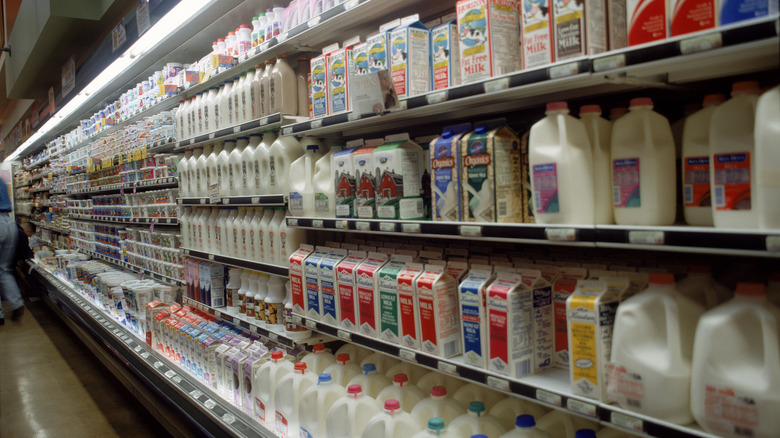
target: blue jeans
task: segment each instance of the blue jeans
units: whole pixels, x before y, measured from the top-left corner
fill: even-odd
[[[16,224],[12,218],[4,213],[0,213],[0,296],[4,300],[9,302],[12,310],[15,310],[23,306],[23,300],[18,285],[14,276],[14,267],[16,251],[17,231]],[[0,318],[4,318],[3,309],[0,304]]]

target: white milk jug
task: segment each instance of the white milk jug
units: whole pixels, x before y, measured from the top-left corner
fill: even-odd
[[[355,385],[356,384],[361,386],[365,394],[373,398],[376,398],[382,390],[392,384],[391,380],[376,371],[376,366],[372,363],[367,363],[362,366],[362,373],[354,377],[349,381],[347,386]]]
[[[387,387],[378,393],[377,400],[382,404],[389,400],[398,400],[401,404],[402,409],[406,412],[411,412],[415,405],[425,398],[424,394],[415,386],[408,382],[408,377],[404,374],[396,374],[393,379],[393,385]]]
[[[317,384],[308,389],[303,396],[299,408],[299,413],[305,413],[300,416],[300,438],[319,438],[326,435],[326,431],[325,427],[328,410],[338,400],[346,395],[346,389],[334,382],[329,374],[325,373],[319,375]]]
[[[538,223],[575,224],[594,224],[594,214],[593,160],[590,143],[584,123],[570,115],[566,102],[547,103],[546,117],[534,124],[530,130],[529,141],[529,166],[534,203],[534,215]]]
[[[518,397],[508,396],[496,404],[488,413],[501,421],[505,429],[510,430],[514,427],[516,420],[516,416],[524,414],[531,415],[534,419],[541,418],[547,414],[549,410],[539,404],[522,399]]]
[[[306,152],[291,164],[289,173],[292,177],[289,182],[289,196],[288,209],[293,216],[313,217],[316,215],[315,210],[315,196],[313,183],[314,171],[314,166],[322,156],[322,144],[317,140],[308,137],[302,140],[305,145]]]
[[[383,353],[375,352],[364,358],[361,362],[361,367],[367,363],[373,363],[375,366],[378,373],[383,374],[393,366],[398,363],[399,363],[399,359],[385,354]]]
[[[410,384],[416,385],[421,377],[422,377],[428,373],[426,369],[408,362],[399,362],[384,372],[385,376],[391,379],[398,374],[405,374],[408,378]]]
[[[192,149],[186,149],[183,158],[179,162],[177,168],[177,172],[179,185],[179,189],[180,197],[190,197],[190,192],[188,166],[190,160],[192,156]]]
[[[275,402],[275,429],[278,434],[285,438],[289,437],[294,438],[299,438],[299,419],[301,414],[297,411],[303,395],[308,389],[317,384],[317,378],[314,373],[306,370],[306,364],[302,362],[294,363],[294,369],[293,373],[288,374],[283,377],[276,386],[275,394],[274,398]]]
[[[649,98],[636,98],[631,101],[630,112],[613,123],[611,143],[612,161],[612,191],[615,222],[620,225],[670,225],[674,223],[676,200],[675,146],[668,120],[652,110],[653,104]]]
[[[202,197],[208,196],[208,188],[207,165],[207,158],[211,155],[213,150],[211,145],[205,145],[203,148],[203,154],[198,157],[194,168],[197,175],[197,196]]]
[[[704,265],[691,265],[688,270],[688,276],[677,283],[677,292],[703,305],[706,309],[710,309],[731,298],[734,295],[728,289],[713,279],[710,266]]]
[[[758,217],[758,226],[762,229],[780,229],[780,148],[777,141],[780,137],[780,86],[776,86],[763,94],[759,99],[756,111],[755,135],[756,173],[756,206]]]
[[[443,386],[447,389],[447,393],[453,395],[463,386],[466,384],[463,380],[440,373],[442,372],[431,371],[417,381],[417,386],[425,393],[429,394],[434,386]]]
[[[360,438],[366,426],[372,417],[381,412],[381,408],[378,402],[374,399],[364,394],[360,385],[349,385],[346,395],[338,400],[328,411],[326,418],[326,437],[331,438]]]
[[[750,436],[758,438],[776,437],[780,428],[780,317],[780,309],[767,302],[765,285],[758,283],[739,283],[733,299],[705,313],[700,319],[696,331],[693,355],[693,367],[691,389],[691,409],[696,420],[707,432],[726,437],[741,437]]]
[[[244,192],[244,190],[243,181],[244,183],[242,160],[243,153],[248,145],[248,137],[238,137],[236,140],[236,146],[229,156],[229,166],[230,164],[229,174],[230,188],[231,196],[241,196]]]
[[[251,135],[249,138],[249,143],[242,153],[241,155],[242,169],[242,190],[241,195],[247,196],[256,195],[256,171],[254,167],[255,165],[255,155],[256,149],[260,142],[260,137],[257,135]]]
[[[476,434],[484,434],[490,437],[496,437],[500,436],[506,431],[499,420],[486,413],[485,404],[480,401],[474,401],[469,404],[468,412],[456,418],[448,425],[447,429],[453,436],[457,436],[461,438],[468,438]]]
[[[407,438],[419,431],[419,427],[411,415],[401,409],[401,403],[397,400],[387,400],[384,404],[384,410],[372,417],[361,435],[362,438]]]
[[[424,430],[421,431],[412,436],[412,438],[424,438],[443,437],[450,436],[445,429],[445,422],[442,418],[438,417],[431,417],[427,422]]]
[[[219,193],[221,197],[233,196],[233,192],[231,188],[230,173],[230,157],[235,148],[235,140],[227,140],[224,144],[224,149],[222,150],[217,158],[217,162],[219,178]],[[207,192],[204,196],[208,196]]]
[[[285,194],[289,192],[288,181],[289,173],[291,164],[304,153],[299,142],[293,136],[284,136],[276,139],[269,150],[268,169],[268,194]]]
[[[676,292],[673,275],[666,273],[652,273],[650,277],[650,284],[646,290],[623,301],[617,309],[615,321],[607,390],[610,401],[614,401],[624,408],[676,424],[691,423],[690,400],[691,361],[695,328],[697,321],[705,309],[702,305]]]
[[[353,378],[361,374],[361,369],[355,364],[350,362],[350,355],[342,353],[337,355],[335,363],[327,367],[323,372],[330,374],[335,382],[346,388],[348,386],[348,382]]]
[[[329,366],[336,363],[336,357],[331,353],[325,349],[324,345],[320,343],[321,344],[315,344],[311,353],[305,356],[301,361],[306,363],[309,370],[319,375]]]
[[[611,192],[611,136],[612,126],[611,122],[601,117],[602,111],[599,105],[586,105],[580,108],[580,119],[584,124],[590,142],[593,160],[594,218],[595,224],[610,224],[614,223]]]
[[[315,216],[331,218],[336,217],[335,206],[336,197],[335,180],[332,170],[331,164],[333,155],[337,152],[341,151],[343,147],[333,145],[327,153],[320,158],[315,164],[313,180],[315,203]]]
[[[188,184],[188,197],[199,197],[200,195],[198,183],[197,162],[203,152],[203,147],[197,147],[193,149],[192,157],[188,161],[186,168],[188,174],[187,178]]]
[[[362,363],[363,359],[364,359],[371,354],[371,351],[358,345],[350,343],[346,343],[336,351],[336,355],[341,354],[349,354],[351,360],[355,363]],[[365,392],[365,387],[363,387],[363,388]]]
[[[270,147],[276,139],[276,133],[273,131],[264,131],[261,143],[256,147],[254,157],[255,181],[255,187],[254,194],[269,194],[269,176],[270,166],[269,157]]]
[[[421,427],[425,427],[428,423],[429,419],[436,417],[443,419],[444,423],[448,424],[457,417],[467,412],[460,404],[450,397],[447,396],[447,389],[443,386],[434,386],[431,390],[429,397],[422,400],[412,409],[411,413]]]
[[[532,415],[524,414],[516,416],[514,427],[508,432],[502,435],[501,438],[549,438],[550,436],[548,433],[536,427],[535,419]]]
[[[274,398],[276,386],[280,379],[286,375],[293,372],[293,363],[284,359],[284,354],[280,351],[276,351],[272,353],[270,361],[262,365],[256,372],[253,379],[252,385],[254,396],[254,418],[261,422],[273,428],[275,421],[275,411]]]
[[[454,393],[453,398],[461,404],[464,408],[468,408],[472,401],[479,401],[483,403],[488,411],[507,396],[503,394],[473,383],[470,383],[461,387]]]

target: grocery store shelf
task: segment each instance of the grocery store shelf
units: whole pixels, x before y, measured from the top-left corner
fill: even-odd
[[[182,280],[176,279],[145,269],[139,267],[112,257],[107,256],[94,251],[92,251],[80,248],[79,251],[87,254],[96,259],[111,263],[123,268],[149,277],[164,283],[176,286],[180,286],[186,283]]]
[[[65,190],[50,190],[49,193],[51,195],[62,195],[67,194],[67,191]]]
[[[116,358],[123,367],[138,377],[161,398],[175,407],[181,416],[195,425],[203,435],[210,436],[265,437],[277,437],[274,433],[228,402],[215,394],[210,388],[147,345],[144,341],[79,294],[70,284],[36,264],[33,268],[34,277],[44,284],[46,291],[43,295],[77,325],[86,329],[111,356]]]
[[[71,219],[86,220],[100,222],[121,223],[145,225],[178,225],[178,218],[145,218],[123,217],[116,217],[96,215],[68,214]]]
[[[269,206],[286,206],[286,199],[285,195],[280,194],[276,195],[243,196],[225,197],[213,202],[209,197],[187,197],[178,199],[178,203],[182,205],[190,205],[194,206],[201,205],[241,206],[256,206],[260,207]]]
[[[56,232],[62,234],[68,234],[70,233],[70,229],[66,228],[61,228],[50,225],[49,224],[45,222],[35,221],[31,221],[36,227],[45,229]]]
[[[267,130],[273,130],[278,129],[284,124],[289,124],[307,120],[307,117],[302,117],[278,114],[275,114],[263,117],[238,125],[221,129],[205,134],[181,141],[175,143],[174,150],[180,150],[187,149],[219,141],[223,141],[253,134],[257,134]]]
[[[68,191],[67,193],[71,195],[102,194],[107,193],[123,193],[129,189],[134,193],[136,192],[178,187],[178,180],[174,177],[167,177],[165,178],[159,178],[148,180],[143,180],[132,183],[111,184],[98,187]]]
[[[183,254],[190,257],[206,260],[256,271],[284,277],[289,277],[289,270],[287,266],[283,266],[253,261],[244,259],[212,254],[201,251],[184,248],[180,248]]]
[[[38,188],[29,190],[29,193],[37,193],[46,192],[50,191],[51,187],[45,187],[41,188]]]

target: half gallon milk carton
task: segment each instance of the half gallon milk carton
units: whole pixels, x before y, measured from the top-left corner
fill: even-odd
[[[366,146],[359,148],[353,152],[353,166],[355,174],[356,192],[354,210],[358,218],[367,219],[375,218],[375,193],[376,173],[377,165],[374,158],[374,153],[377,148],[383,142],[382,138],[366,141]]]
[[[386,143],[374,150],[373,159],[376,175],[375,194],[376,216],[381,219],[399,219],[403,220],[424,219],[425,215],[422,196],[423,150],[419,145],[409,140],[408,134],[399,134],[386,137]]]
[[[718,0],[718,23],[723,26],[741,21],[764,17],[778,14],[778,0],[759,0],[755,1],[735,0]]]
[[[553,0],[553,17],[555,25],[554,36],[555,60],[559,61],[576,57],[601,53],[607,50],[607,27],[606,0],[596,0],[585,2],[581,2],[566,0]]]
[[[337,305],[338,296],[337,295],[337,265],[347,256],[348,251],[344,249],[333,249],[320,263],[320,288],[321,310],[322,321],[332,325],[338,324]]]
[[[521,8],[520,13],[522,17],[522,39],[523,67],[527,69],[546,65],[553,62],[554,58],[552,17],[550,11],[550,0],[521,0]]]
[[[500,272],[494,282],[487,289],[487,305],[489,345],[488,369],[515,378],[519,378],[531,373],[533,368],[533,325],[532,321],[533,301],[531,289],[522,282],[521,276],[510,272]]]
[[[354,76],[359,76],[364,75],[369,73],[368,50],[368,42],[365,42],[354,45],[352,49],[352,60],[353,72]]]
[[[671,15],[670,20],[670,28],[671,36],[675,36],[713,28],[716,26],[715,8],[716,10],[716,0],[668,0],[668,13]]]
[[[532,337],[534,356],[532,373],[552,366],[553,346],[554,342],[553,319],[552,287],[548,281],[543,278],[541,272],[535,269],[517,269],[516,272],[521,275],[523,283],[531,289],[532,297],[532,309],[531,313],[532,323]]]
[[[521,177],[521,157],[519,140],[513,131],[506,126],[505,120],[497,119],[478,124],[473,132],[463,136],[460,149],[461,167],[461,182],[462,186],[461,205],[462,220],[466,222],[496,222],[507,223],[522,222]]]
[[[332,162],[331,167],[334,174],[336,193],[336,217],[341,218],[352,218],[357,216],[354,210],[354,205],[356,193],[356,170],[354,166],[354,158],[353,153],[357,148],[348,144],[348,147],[332,156]]]
[[[407,263],[412,262],[413,257],[396,254],[391,257],[390,261],[379,270],[378,294],[379,298],[379,338],[394,343],[398,343],[400,339],[400,329],[398,283],[398,276],[406,267]]]
[[[314,251],[314,247],[310,245],[302,244],[299,249],[290,256],[290,264],[289,273],[291,289],[293,312],[299,315],[305,315],[306,305],[306,298],[304,276],[304,260]]]
[[[320,279],[320,264],[325,257],[331,252],[331,248],[321,246],[317,246],[314,252],[307,257],[304,262],[304,276],[306,296],[306,307],[305,316],[317,320],[321,320]]]
[[[627,287],[628,283],[626,279],[607,277],[602,280],[579,280],[575,291],[566,301],[571,361],[569,368],[570,372],[571,390],[575,394],[606,402],[607,378],[607,365],[611,354],[612,330],[620,293],[619,288],[610,288],[609,283],[621,283]]]
[[[451,21],[432,28],[430,33],[431,47],[431,78],[433,90],[441,90],[461,84],[460,52],[459,41],[457,30],[457,25],[455,21]]]
[[[419,263],[408,263],[405,269],[398,274],[398,285],[399,315],[400,325],[399,330],[401,338],[401,345],[416,350],[420,350],[420,334],[419,311],[416,305],[417,301],[416,284],[417,279],[422,273],[424,269],[424,265]]]
[[[568,337],[568,326],[566,313],[567,311],[566,306],[567,300],[571,294],[575,291],[578,281],[587,277],[587,270],[582,268],[566,267],[561,268],[560,275],[553,283],[554,341],[553,365],[560,368],[568,369],[570,360]]]
[[[403,19],[401,25],[390,31],[388,41],[390,56],[391,75],[398,97],[402,99],[428,92],[431,88],[430,69],[430,51],[429,46],[430,31],[415,16]]]
[[[418,277],[416,282],[417,300],[420,316],[420,328],[421,350],[426,353],[446,358],[460,354],[461,344],[459,321],[458,296],[457,285],[454,279],[445,273],[443,265],[425,265],[425,271]]]
[[[474,265],[459,286],[460,309],[463,334],[463,346],[464,360],[466,364],[482,368],[487,368],[487,316],[486,301],[487,289],[492,279],[492,267],[488,265]]]
[[[460,160],[459,146],[462,136],[472,128],[470,123],[445,127],[441,136],[431,141],[430,145],[432,200],[433,219],[441,221],[461,221],[460,201],[461,197]]]
[[[338,44],[334,44],[323,49],[323,54],[310,60],[311,78],[311,93],[312,115],[314,118],[321,117],[328,115],[330,110],[329,106],[328,89],[328,54],[333,50],[338,49]]]
[[[638,45],[667,38],[667,25],[666,0],[626,0],[627,32],[629,46]]]
[[[400,20],[396,19],[380,26],[379,32],[375,34],[366,37],[367,73],[383,70],[387,70],[390,65],[388,45],[387,42],[389,31],[401,24]]]
[[[336,114],[351,111],[350,85],[354,73],[353,56],[353,49],[356,44],[360,42],[360,37],[357,36],[345,42],[342,48],[332,51],[327,57],[328,96],[329,104],[329,110],[328,114]]]
[[[387,262],[388,258],[386,254],[371,252],[366,259],[357,267],[356,276],[358,291],[358,306],[359,316],[358,321],[360,332],[363,334],[374,337],[378,337],[378,333],[379,325],[378,321],[379,315],[379,300],[377,291],[379,278],[378,273],[380,268]]]
[[[520,55],[517,49],[519,42],[517,15],[517,3],[513,0],[461,0],[456,5],[458,30],[460,39],[461,77],[463,83],[470,83],[513,72],[520,70],[521,66]]]
[[[338,296],[339,304],[337,307],[337,317],[339,326],[352,331],[357,331],[358,327],[357,321],[358,309],[358,297],[356,279],[356,270],[359,264],[363,262],[367,255],[365,251],[353,251],[349,252],[348,256],[337,266],[338,290]]]

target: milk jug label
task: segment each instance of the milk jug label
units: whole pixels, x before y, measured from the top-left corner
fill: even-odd
[[[549,4],[548,0],[522,0],[522,8],[520,12],[522,15],[522,32],[523,64],[524,68],[530,68],[545,65],[551,63],[553,58],[552,37],[552,29]]]
[[[559,212],[559,200],[557,184],[557,170],[556,163],[548,163],[533,166],[534,197],[534,201],[536,208],[536,213],[555,213]]]
[[[314,194],[315,204],[315,211],[320,212],[325,212],[329,211],[329,199],[326,193],[318,192]],[[302,208],[302,202],[301,204],[301,210]]]
[[[570,0],[553,0],[555,28],[555,48],[558,61],[559,60],[585,53],[584,42],[585,40],[584,35],[583,2],[579,2]]]
[[[303,210],[303,198],[301,193],[297,192],[289,192],[289,202],[288,200],[289,207],[288,207],[291,212],[299,212]]]
[[[265,422],[265,406],[263,402],[259,399],[255,397],[255,413],[261,422]]]
[[[302,426],[300,428],[300,438],[313,438],[313,435]]]
[[[645,390],[641,375],[630,370],[619,364],[609,362],[608,367],[608,384],[607,388],[608,400],[622,405],[638,409],[642,409],[645,396]]]
[[[288,436],[288,429],[289,425],[288,421],[282,413],[276,410],[275,425],[276,423],[276,430],[281,436],[286,437]]]
[[[710,174],[709,157],[703,157],[685,157],[684,162],[684,205],[687,207],[711,207]]]
[[[716,154],[714,157],[714,199],[716,209],[720,211],[727,210],[751,210],[751,195],[750,152],[726,154]]]
[[[723,434],[727,436],[736,436],[753,437],[759,425],[759,409],[752,397],[740,394],[730,387],[710,385],[706,385],[704,401],[705,407],[705,419],[707,427],[714,433]]]
[[[639,158],[630,158],[626,159],[619,159],[613,160],[613,205],[617,208],[632,208],[641,206],[640,189],[640,177]]]

